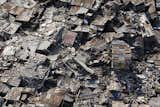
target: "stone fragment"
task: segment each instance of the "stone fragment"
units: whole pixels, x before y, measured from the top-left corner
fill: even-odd
[[[5,97],[7,100],[18,101],[20,100],[22,90],[24,89],[21,88],[13,87],[7,94]]]
[[[18,87],[21,81],[22,80],[16,77],[13,77],[11,78],[7,81],[7,85],[8,84],[12,86]]]
[[[4,4],[7,0],[1,0],[0,3],[0,5]]]
[[[1,24],[0,28],[0,32],[2,32],[5,28],[9,26],[9,22],[5,20],[0,20],[0,26]]]
[[[52,42],[45,40],[44,41],[40,41],[39,45],[36,50],[37,53],[39,53],[47,55],[49,52],[48,48],[52,45]]]
[[[51,89],[47,91],[46,95],[43,95],[39,97],[34,98],[30,101],[33,103],[40,104],[45,104],[49,107],[59,107],[59,106],[61,103],[64,97],[65,93],[66,92],[62,89],[58,88],[53,88],[55,89]]]
[[[25,9],[20,15],[16,16],[16,21],[29,22],[32,16],[34,10],[32,9]]]
[[[35,90],[33,88],[29,88],[17,87],[12,87],[10,91],[9,91],[5,97],[5,99],[12,101],[19,101],[21,97],[21,95],[25,93],[26,94],[33,94]]]
[[[90,68],[84,63],[78,59],[76,58],[73,59],[77,62],[75,63],[78,63],[81,67],[82,65],[82,68],[86,71],[91,74],[94,74],[95,73],[94,70],[93,70]]]
[[[13,46],[9,46],[5,47],[2,53],[2,55],[6,56],[10,56],[15,54],[16,50],[17,49]]]
[[[21,23],[15,22],[13,23],[12,23],[7,27],[4,29],[4,32],[9,33],[7,34],[12,34],[16,33],[16,32],[19,28],[21,25]]]
[[[129,104],[124,104],[123,102],[119,101],[112,101],[112,107],[129,107]]]
[[[154,98],[151,98],[149,102],[149,105],[152,107],[152,106],[155,107],[159,107],[160,105],[160,101],[159,103],[160,97],[155,98],[157,97]]]
[[[10,88],[6,85],[2,83],[0,83],[0,93],[3,94],[7,94],[10,90]]]

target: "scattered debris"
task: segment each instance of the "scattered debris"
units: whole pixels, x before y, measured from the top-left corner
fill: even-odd
[[[74,43],[77,35],[77,33],[73,32],[67,32],[65,36],[64,34],[63,43],[64,45],[69,46],[73,46]]]
[[[127,45],[124,41],[114,40],[113,40],[111,44],[112,50],[112,66],[111,64],[112,68],[117,69],[115,68],[120,69],[126,69],[128,68],[129,70],[129,65],[131,61],[132,53],[132,52],[128,44]]]
[[[57,88],[53,89],[51,89],[47,91],[46,95],[42,95],[39,97],[33,98],[31,99],[31,103],[40,104],[44,104],[44,106],[53,107],[59,107],[61,103],[64,98],[65,92],[65,90]]]
[[[0,0],[0,83],[0,107],[160,107],[159,101],[160,89],[160,35],[159,31],[160,27],[160,0]]]

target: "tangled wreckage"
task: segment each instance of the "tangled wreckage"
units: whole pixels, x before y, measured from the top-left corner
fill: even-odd
[[[0,107],[160,107],[160,0],[0,0]]]

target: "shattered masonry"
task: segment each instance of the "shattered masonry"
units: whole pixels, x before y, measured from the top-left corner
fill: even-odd
[[[160,0],[0,0],[0,107],[160,107]]]

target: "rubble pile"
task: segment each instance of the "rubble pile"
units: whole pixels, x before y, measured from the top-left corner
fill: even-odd
[[[160,30],[160,0],[0,0],[0,107],[160,107]]]

